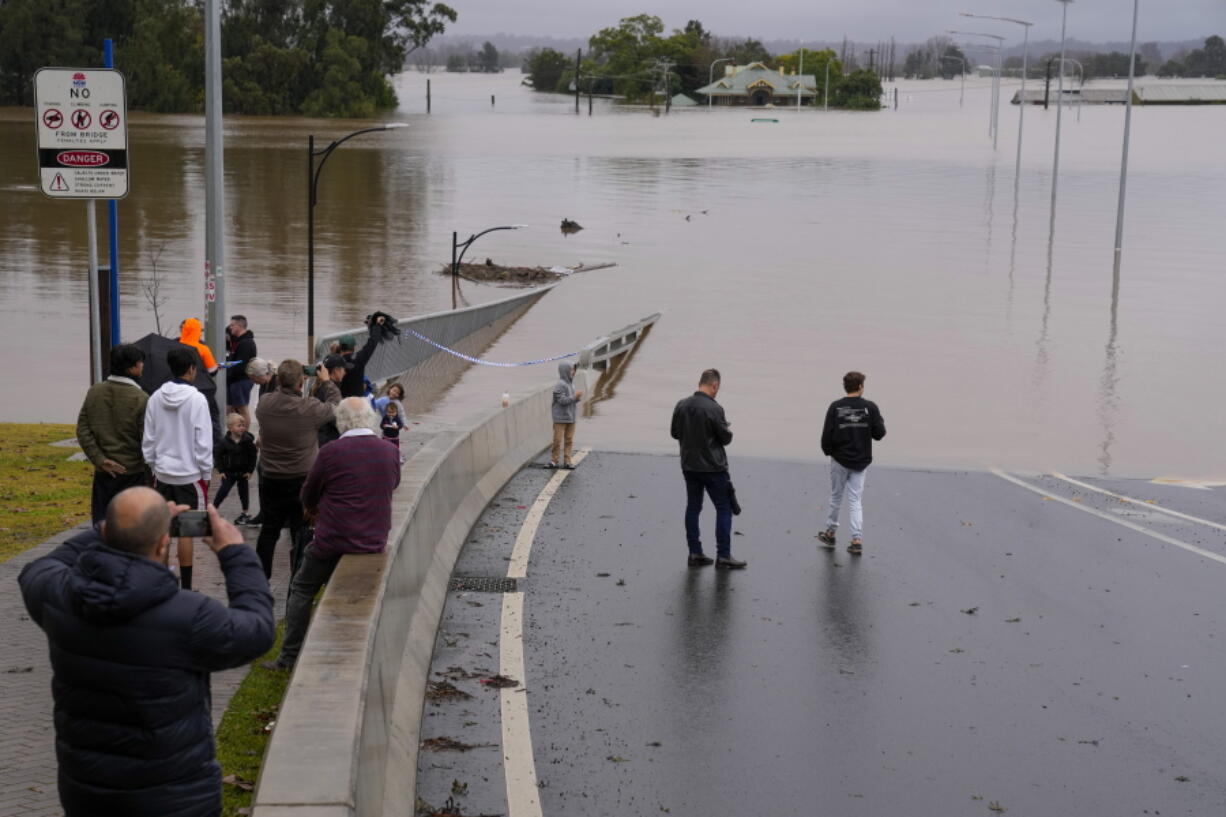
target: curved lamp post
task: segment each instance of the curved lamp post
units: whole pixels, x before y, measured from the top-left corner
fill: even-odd
[[[1008,17],[999,17],[960,12],[960,16],[971,18],[992,20],[1020,25],[1024,27],[1023,59],[1021,86],[1019,100],[1019,130],[1015,171],[1015,178],[1020,178],[1024,116],[1024,111],[1026,106],[1025,93],[1028,65],[1028,38],[1029,28],[1035,23]]]
[[[998,121],[1001,63],[1004,37],[996,34],[977,32],[966,32],[955,30],[950,30],[946,33],[964,36],[974,36],[996,40],[996,67],[992,92],[992,109],[990,113],[990,132],[993,138],[993,147],[996,148],[998,137]]]
[[[510,225],[493,227],[471,235],[465,242],[458,242],[458,233],[453,231],[452,263],[451,267],[453,286],[453,309],[456,309],[456,291],[460,268],[464,254],[471,245],[480,237],[491,232],[503,230],[517,230],[528,226],[523,224]]]
[[[358,130],[331,142],[328,146],[317,151],[315,147],[315,138],[312,133],[308,138],[308,287],[307,300],[308,312],[307,317],[308,351],[307,362],[313,361],[315,354],[314,295],[314,209],[317,202],[317,193],[320,174],[325,163],[334,150],[350,139],[363,134],[408,127],[407,123],[389,123],[384,125]]]
[[[709,73],[709,85],[713,84],[713,73],[715,65],[722,62],[735,62],[735,58],[720,58],[713,61],[710,66]],[[711,109],[713,100],[712,94],[708,93],[708,108]]]

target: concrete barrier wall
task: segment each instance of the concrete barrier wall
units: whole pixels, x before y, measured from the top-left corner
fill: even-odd
[[[438,434],[406,464],[394,502],[392,531],[385,554],[343,557],[320,603],[269,744],[253,803],[255,817],[358,817],[413,813],[421,716],[430,660],[451,573],[463,542],[485,506],[525,463],[547,446],[551,438],[551,386],[515,395],[510,406],[483,412],[454,430]]]

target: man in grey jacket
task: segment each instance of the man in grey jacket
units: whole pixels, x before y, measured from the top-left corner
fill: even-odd
[[[559,379],[553,390],[552,401],[552,414],[554,434],[549,468],[573,469],[572,453],[576,418],[576,406],[584,394],[583,390],[574,390],[573,380],[577,367],[574,363],[563,362],[558,365]],[[564,455],[564,460],[559,461],[560,455]]]

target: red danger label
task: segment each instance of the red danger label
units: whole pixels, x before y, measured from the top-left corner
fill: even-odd
[[[72,151],[64,151],[57,154],[56,159],[60,165],[71,167],[99,167],[107,165],[111,160],[107,154],[94,151],[74,150]]]

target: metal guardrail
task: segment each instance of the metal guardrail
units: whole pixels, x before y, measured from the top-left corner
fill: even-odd
[[[366,367],[366,376],[373,382],[377,383],[404,373],[437,354],[439,350],[411,336],[403,336],[403,330],[410,327],[443,345],[453,346],[474,333],[513,312],[527,308],[557,284],[550,284],[502,300],[456,310],[444,311],[397,320],[402,332],[401,339],[382,342],[376,349]],[[344,335],[353,335],[357,349],[361,349],[369,337],[369,331],[364,326],[330,334],[320,338],[315,346],[316,360],[322,360],[329,352],[330,345]]]
[[[596,339],[580,351],[577,366],[582,369],[594,369],[602,371],[606,368],[610,360],[631,350],[647,328],[651,326],[661,317],[661,313],[657,312],[625,327]]]

